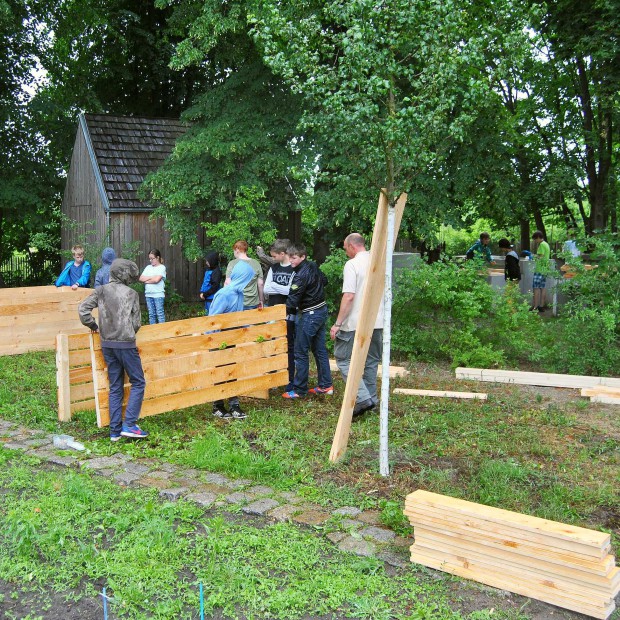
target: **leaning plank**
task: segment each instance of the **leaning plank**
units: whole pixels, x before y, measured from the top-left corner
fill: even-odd
[[[410,374],[408,370],[401,366],[389,366],[389,374],[390,378],[394,378],[407,376]],[[331,372],[339,372],[338,366],[335,360],[330,360],[330,368]],[[380,363],[377,370],[379,377],[382,373],[382,366]]]
[[[56,363],[57,373],[56,373],[58,393],[58,417],[60,421],[69,421],[71,417],[70,377],[69,362],[69,352],[68,335],[64,334],[57,334]]]
[[[600,386],[606,386],[620,388],[620,378],[612,377],[600,377],[556,374],[487,369],[467,368],[458,367],[455,372],[458,379],[475,380],[502,383],[510,383],[541,386],[571,388],[577,389]]]
[[[591,397],[602,396],[607,396],[620,399],[620,388],[616,388],[604,386],[598,386],[593,388],[583,388],[581,391],[581,396]]]
[[[339,417],[329,456],[330,462],[338,462],[344,455],[347,447],[351,426],[352,416],[359,384],[362,377],[371,337],[383,296],[387,245],[387,224],[389,207],[385,190],[381,190],[370,251],[371,255],[370,268],[365,280],[362,296],[361,313],[354,340],[350,366]],[[402,193],[395,206],[394,239],[395,243],[407,198],[407,194]]]
[[[392,391],[396,394],[411,395],[419,396],[438,397],[464,399],[468,399],[487,400],[488,396],[486,393],[462,392],[413,389],[397,388]]]
[[[412,549],[411,560],[416,563],[505,590],[507,589],[513,592],[601,619],[607,619],[615,609],[615,604],[613,600],[593,600],[588,602],[576,596],[568,596],[564,593],[556,592],[551,588],[527,582],[518,575],[509,574],[492,568],[490,569],[480,566],[466,558],[459,558],[437,557],[433,554]]]
[[[501,524],[508,523],[511,528],[534,533],[541,533],[549,537],[588,545],[600,550],[608,547],[610,543],[610,535],[605,533],[510,511],[433,493],[422,490],[417,490],[406,497],[407,503],[419,506],[427,506],[441,510],[448,510],[454,514],[483,519],[492,523]]]

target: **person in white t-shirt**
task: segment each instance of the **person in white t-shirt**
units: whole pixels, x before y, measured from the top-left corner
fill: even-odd
[[[342,297],[337,318],[329,333],[334,343],[334,352],[337,365],[344,379],[347,378],[362,302],[363,286],[370,267],[370,253],[366,250],[364,238],[358,233],[352,233],[344,239],[343,247],[350,260],[344,265],[343,276]],[[376,408],[378,402],[377,391],[377,373],[382,354],[383,303],[381,304],[370,342],[362,379],[359,384],[353,416],[356,417]]]
[[[157,249],[152,249],[149,253],[149,263],[140,276],[139,281],[145,283],[145,295],[150,324],[161,323],[165,323],[164,305],[165,291],[166,269],[162,259],[161,252]]]

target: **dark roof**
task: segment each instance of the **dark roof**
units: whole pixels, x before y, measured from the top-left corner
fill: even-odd
[[[140,201],[137,195],[137,190],[148,173],[157,170],[172,151],[176,140],[187,130],[187,126],[177,119],[132,117],[88,114],[84,116],[90,139],[106,193],[110,209],[123,211],[137,209],[148,210],[152,208]]]

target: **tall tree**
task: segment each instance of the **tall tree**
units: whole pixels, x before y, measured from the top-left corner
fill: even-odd
[[[223,3],[213,0],[202,2],[185,2],[176,7],[175,24],[186,32],[186,38],[178,47],[172,66],[179,68],[199,67],[208,86],[183,117],[191,124],[187,134],[178,144],[169,162],[145,181],[144,195],[157,206],[155,214],[165,219],[173,240],[183,241],[185,253],[192,258],[200,256],[203,250],[197,244],[196,227],[203,226],[215,248],[229,249],[231,239],[246,236],[250,242],[269,243],[274,237],[278,222],[285,219],[288,211],[295,207],[301,186],[297,170],[304,167],[307,158],[306,145],[298,131],[301,97],[295,94],[268,68],[248,33],[246,2],[240,0]]]

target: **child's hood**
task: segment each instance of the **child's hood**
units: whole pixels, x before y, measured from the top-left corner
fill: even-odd
[[[205,260],[208,264],[210,269],[213,270],[219,265],[219,254],[215,251],[209,251],[205,256]]]
[[[231,281],[229,285],[233,290],[239,291],[243,291],[243,290],[254,276],[254,270],[248,262],[243,260],[239,260],[231,272]]]
[[[114,249],[110,247],[106,247],[102,252],[102,257],[101,255],[103,265],[111,265],[116,258],[116,254]]]
[[[120,258],[113,261],[110,268],[110,282],[115,282],[127,285],[137,282],[139,277],[140,272],[136,263],[127,259]]]

